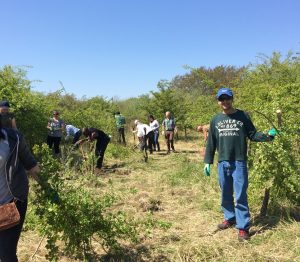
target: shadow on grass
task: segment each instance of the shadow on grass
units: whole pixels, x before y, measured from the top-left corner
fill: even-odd
[[[119,164],[107,165],[103,166],[102,169],[112,169],[121,168],[127,165],[125,164],[127,163],[117,163]]]
[[[199,150],[182,150],[178,151],[181,153],[185,153],[190,154],[199,153]]]
[[[259,227],[259,229],[255,230],[251,230],[250,235],[253,235],[262,233],[267,230],[273,229],[274,228],[281,222],[300,222],[300,207],[294,207],[294,208],[278,206],[274,206],[269,208],[268,213],[269,214],[264,217],[258,216],[254,217],[252,224],[254,226]]]
[[[127,248],[128,247],[123,247],[116,253],[110,253],[97,257],[90,261],[93,262],[135,262],[139,261],[140,262],[149,261],[166,262],[170,262],[170,261],[167,257],[163,255],[159,255],[155,257],[152,257],[149,248],[144,245],[139,245],[139,246],[133,249]]]

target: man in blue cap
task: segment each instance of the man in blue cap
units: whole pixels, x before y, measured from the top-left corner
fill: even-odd
[[[218,169],[219,183],[221,190],[221,204],[224,214],[224,222],[218,225],[218,229],[223,230],[235,225],[239,231],[237,240],[241,241],[250,239],[249,231],[250,225],[250,215],[247,196],[248,180],[247,157],[247,138],[252,141],[261,142],[272,141],[277,133],[274,128],[269,131],[267,135],[257,131],[247,113],[233,107],[233,93],[231,89],[222,86],[217,93],[217,100],[222,112],[213,117],[210,124],[204,160],[205,165],[204,172],[205,176],[210,176],[210,165],[213,164],[214,156],[216,149],[218,152]],[[233,191],[235,195],[236,206],[234,204]]]

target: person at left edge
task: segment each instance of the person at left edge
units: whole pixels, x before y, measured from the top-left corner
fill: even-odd
[[[24,221],[27,208],[27,203],[29,188],[28,178],[27,175],[32,176],[40,184],[42,184],[37,174],[39,171],[39,167],[36,160],[32,155],[21,133],[16,130],[9,128],[2,128],[0,121],[0,205],[3,205],[15,201],[21,219],[19,224],[7,229],[0,231],[0,262],[18,262],[17,253],[17,247]]]
[[[8,101],[4,100],[2,101],[0,101],[0,107],[1,121],[2,127],[17,129],[16,121],[15,118],[14,114],[10,112],[10,105]]]

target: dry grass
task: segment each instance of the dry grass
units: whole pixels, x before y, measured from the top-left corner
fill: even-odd
[[[149,157],[148,163],[144,163],[140,154],[135,154],[135,160],[131,159],[117,172],[106,175],[100,178],[104,184],[113,183],[113,190],[122,197],[122,201],[115,207],[125,211],[136,219],[145,222],[152,220],[157,222],[149,232],[141,232],[139,245],[129,247],[124,251],[127,255],[115,257],[105,255],[101,247],[95,243],[95,250],[99,255],[99,261],[242,261],[300,261],[300,222],[275,219],[277,223],[258,223],[252,228],[252,232],[256,232],[248,243],[238,243],[237,238],[237,230],[231,229],[221,232],[215,232],[216,226],[222,219],[219,204],[219,191],[217,183],[215,170],[210,178],[204,177],[202,173],[202,162],[199,151],[198,141],[185,142],[179,140],[175,145],[177,152],[166,155],[165,151],[155,153]],[[35,251],[41,238],[34,232],[22,232],[18,253],[21,261],[27,261]],[[44,240],[33,261],[46,261],[44,257],[46,253]],[[62,261],[73,261],[63,257]],[[109,186],[100,188],[108,191]],[[105,163],[113,164],[112,159]],[[122,169],[131,171],[124,173]],[[255,202],[249,205],[257,205]]]

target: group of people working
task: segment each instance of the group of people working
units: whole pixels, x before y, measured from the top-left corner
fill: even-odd
[[[49,129],[47,139],[47,143],[50,148],[54,147],[54,153],[57,157],[60,153],[60,144],[64,130],[66,133],[65,140],[67,141],[72,140],[72,144],[76,147],[82,143],[87,140],[90,142],[96,141],[95,150],[95,155],[97,156],[96,167],[96,174],[100,174],[103,163],[104,154],[108,144],[110,140],[110,136],[105,133],[101,130],[95,128],[91,128],[85,127],[81,129],[74,126],[70,124],[66,125],[63,120],[59,116],[59,112],[55,110],[52,117],[48,120],[47,128]],[[82,135],[86,138],[80,139]]]
[[[105,151],[110,140],[110,136],[105,133],[101,130],[94,128],[88,128],[86,127],[82,129],[76,127],[72,125],[65,125],[64,121],[60,119],[59,112],[55,110],[52,117],[49,120],[47,126],[48,130],[47,143],[50,148],[54,147],[54,152],[57,157],[60,153],[60,143],[64,132],[66,132],[65,140],[72,140],[73,145],[78,145],[87,140],[92,141],[96,140],[95,154],[98,158],[96,164],[96,173],[100,175]],[[149,124],[144,124],[137,120],[134,121],[135,127],[133,133],[137,135],[139,142],[140,150],[149,150],[150,154],[154,151],[160,151],[159,136],[159,132],[160,125],[153,115],[149,115]],[[174,133],[176,130],[175,120],[168,111],[165,118],[162,123],[162,133],[165,137],[167,146],[167,153],[175,152],[174,143]],[[125,132],[126,119],[119,111],[115,113],[115,118],[118,135],[117,141],[122,144],[126,145]],[[79,139],[83,135],[86,139]]]
[[[136,133],[139,140],[140,150],[149,149],[150,155],[154,151],[160,151],[159,136],[160,132],[159,128],[160,128],[159,122],[155,119],[153,115],[149,115],[149,125],[141,123],[138,119],[134,123],[137,129],[132,132]],[[174,133],[176,132],[176,128],[175,119],[171,116],[171,112],[167,111],[166,116],[162,123],[162,134],[165,138],[167,146],[167,153],[170,153],[171,151],[175,152],[174,143]]]
[[[224,221],[218,225],[218,229],[225,230],[235,225],[238,230],[238,240],[242,241],[250,239],[250,215],[247,196],[248,180],[247,155],[247,138],[252,141],[261,142],[272,141],[278,133],[274,127],[266,134],[257,131],[247,113],[233,107],[233,93],[231,89],[223,87],[218,90],[216,98],[222,112],[212,118],[209,128],[205,127],[207,141],[204,160],[204,175],[210,176],[215,153],[218,150],[218,175],[221,192],[221,204],[224,214]],[[7,262],[18,262],[16,254],[17,245],[26,213],[28,192],[28,183],[27,174],[31,175],[43,187],[38,176],[39,167],[26,144],[22,135],[17,131],[14,117],[8,114],[10,104],[6,101],[1,101],[0,107],[0,205],[15,202],[21,218],[19,224],[7,229],[0,231],[0,261]],[[66,127],[67,136],[72,136],[75,145],[85,140],[79,140],[81,134],[91,141],[96,140],[96,153],[99,157],[97,161],[97,167],[101,168],[105,150],[111,138],[101,130],[94,128],[87,128],[79,129],[70,125],[64,126],[64,122],[59,119],[59,113],[55,110],[52,117],[47,126],[49,130],[47,141],[50,148],[54,145],[55,153],[59,153],[59,142]],[[160,150],[158,139],[159,135],[159,122],[150,116],[150,125],[142,124],[139,120],[135,120],[136,132],[140,142],[141,148],[147,146],[151,150]],[[173,142],[175,127],[175,121],[171,116],[170,112],[166,112],[166,117],[162,123],[163,133],[167,142],[168,152],[175,151]],[[119,129],[119,142],[126,144],[124,132],[125,119],[120,119],[119,111],[116,118]],[[203,131],[203,127],[199,127],[199,131]]]

